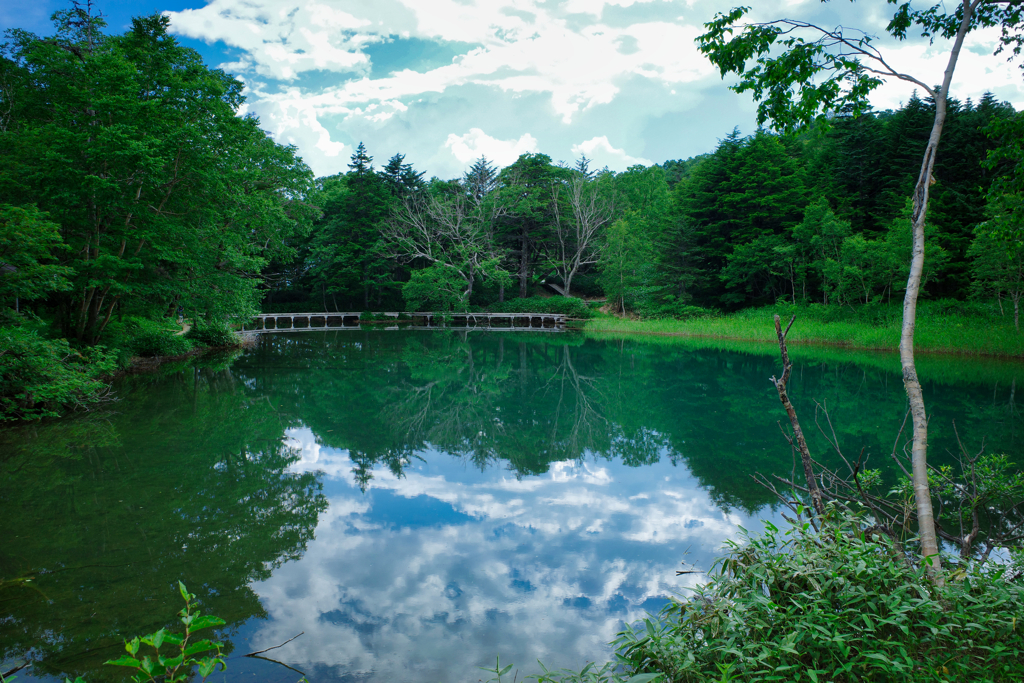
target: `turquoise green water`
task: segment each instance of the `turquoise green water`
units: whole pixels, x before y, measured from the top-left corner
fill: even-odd
[[[0,673],[25,662],[22,680],[124,680],[101,662],[118,655],[123,638],[169,625],[180,606],[172,585],[181,578],[208,611],[229,621],[218,635],[226,643],[230,668],[212,680],[298,680],[300,670],[312,681],[476,681],[497,653],[529,674],[539,658],[549,666],[575,666],[607,656],[606,643],[622,625],[652,611],[700,578],[674,575],[683,559],[707,570],[724,541],[777,516],[771,495],[751,481],[752,472],[790,474],[794,461],[776,423],[786,418],[768,378],[779,371],[774,357],[695,346],[592,339],[573,334],[346,330],[266,336],[255,350],[123,379],[112,402],[88,415],[0,431],[0,579]],[[906,408],[895,358],[881,356],[856,364],[835,351],[797,360],[791,388],[817,456],[834,463],[813,426],[814,400],[827,402],[844,450],[885,469]],[[955,449],[952,420],[969,446],[1019,454],[1021,418],[1015,404],[1018,365],[953,361],[926,379],[933,461],[948,460]],[[302,631],[303,636],[257,660],[240,655],[282,643]]]

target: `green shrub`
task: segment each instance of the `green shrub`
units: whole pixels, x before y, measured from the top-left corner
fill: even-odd
[[[489,312],[502,313],[537,313],[564,314],[570,317],[584,319],[592,317],[592,312],[583,300],[575,297],[554,296],[550,297],[536,297],[509,299],[504,302],[491,304],[488,308]]]
[[[193,342],[184,335],[177,334],[179,328],[166,320],[152,320],[140,317],[129,317],[122,322],[109,325],[103,341],[120,350],[122,356],[140,356],[147,357],[184,355],[193,349]]]
[[[225,325],[205,325],[193,327],[184,336],[196,346],[203,347],[213,347],[215,348],[238,345],[239,341],[237,334]]]
[[[58,416],[65,410],[98,402],[106,395],[109,386],[100,378],[114,371],[116,364],[115,355],[99,347],[79,351],[71,347],[66,339],[47,339],[41,333],[40,325],[9,323],[0,328],[0,421]]]
[[[669,318],[682,320],[694,318],[705,318],[716,317],[721,314],[717,311],[687,304],[670,295],[662,298],[648,297],[634,305],[634,310],[641,318],[650,319],[660,319]]]
[[[769,524],[765,535],[729,545],[729,552],[693,599],[668,605],[657,620],[646,620],[642,628],[623,631],[615,645],[633,671],[665,673],[670,681],[857,681],[1016,681],[1024,679],[1024,630],[1019,622],[1024,611],[1024,588],[1011,566],[950,570],[945,587],[936,587],[926,578],[924,570],[886,540],[866,540],[855,520],[830,521],[820,534],[798,526],[784,533]]]
[[[182,335],[173,335],[162,332],[145,332],[134,338],[134,350],[137,355],[147,357],[175,356],[187,354],[194,348],[191,341]]]

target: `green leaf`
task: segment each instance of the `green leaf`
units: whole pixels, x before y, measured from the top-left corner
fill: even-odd
[[[219,663],[221,667],[221,671],[226,670],[226,665],[222,658],[212,658],[208,657],[201,660],[198,665],[198,669],[201,677],[204,679],[214,672],[214,671]]]
[[[163,641],[164,643],[173,646],[177,646],[181,645],[184,640],[183,636],[169,632],[164,634]]]
[[[178,656],[171,658],[163,659],[162,664],[168,669],[173,669],[177,667],[183,663],[184,659],[183,655],[179,654]]]
[[[190,601],[194,596],[189,593],[184,585],[179,579],[178,583],[179,591],[183,600],[185,600],[186,603]]]
[[[207,639],[203,639],[192,644],[187,647],[184,652],[185,656],[190,656],[202,652],[213,650],[217,650],[221,645],[220,643],[215,643]]]
[[[143,637],[142,642],[151,646],[158,650],[163,643],[167,632],[163,629],[161,629],[156,632],[147,636]]]
[[[138,669],[142,669],[141,663],[136,659],[128,655],[121,655],[117,660],[108,660],[104,662],[105,665],[124,666]]]
[[[199,616],[197,616],[191,624],[191,631],[197,631],[206,628],[223,626],[226,625],[226,621],[218,617],[209,615]]]
[[[649,683],[658,679],[665,675],[661,673],[645,673],[635,675],[628,679],[626,683]]]

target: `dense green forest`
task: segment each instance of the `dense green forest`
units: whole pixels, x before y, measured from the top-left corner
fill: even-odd
[[[378,172],[362,144],[353,156],[347,173],[317,180],[323,213],[296,246],[296,259],[277,262],[266,272],[266,310],[297,310],[295,306],[331,310],[486,307],[508,299],[546,292],[610,299],[615,309],[648,317],[686,315],[696,307],[731,310],[784,300],[840,306],[884,302],[900,297],[910,257],[909,198],[934,114],[934,103],[913,96],[900,110],[832,120],[830,126],[792,137],[760,131],[745,137],[737,129],[707,155],[619,172],[591,169],[585,157],[570,167],[543,154],[526,154],[502,170],[481,157],[460,179],[428,181],[397,153]],[[991,298],[1015,310],[1024,281],[1019,252],[1002,236],[1013,215],[1005,180],[1016,169],[999,152],[1020,137],[1024,120],[1008,105],[987,94],[978,103],[952,101],[932,191],[927,292],[933,298]]]
[[[78,6],[55,14],[55,34],[46,38],[10,30],[0,54],[0,414],[36,418],[103,394],[102,378],[137,355],[177,355],[196,345],[230,339],[225,330],[263,311],[457,310],[542,305],[533,296],[567,295],[548,304],[585,316],[578,298],[607,299],[608,312],[644,317],[683,317],[711,310],[729,311],[783,301],[838,308],[898,301],[906,281],[910,244],[908,200],[933,118],[934,102],[914,96],[900,110],[842,116],[797,135],[733,131],[706,155],[618,172],[592,168],[586,157],[568,165],[541,153],[525,154],[503,169],[481,157],[458,179],[429,178],[396,152],[381,166],[361,142],[343,173],[317,179],[292,148],[274,143],[254,116],[239,116],[243,85],[175,41],[163,16],[140,17],[120,36],[104,33],[104,20]],[[988,94],[979,101],[951,101],[931,191],[926,294],[932,298],[987,301],[1016,322],[1024,286],[1024,255],[1013,237],[1024,117]],[[179,316],[194,324],[190,337],[170,337]]]

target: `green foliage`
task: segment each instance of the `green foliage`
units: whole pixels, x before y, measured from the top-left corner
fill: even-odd
[[[837,110],[848,111],[855,115],[870,110],[869,93],[884,82],[873,73],[863,69],[856,57],[836,49],[835,40],[826,35],[811,39],[805,38],[797,31],[808,26],[802,22],[782,21],[766,23],[738,24],[750,8],[738,7],[727,13],[719,13],[705,25],[707,32],[698,38],[698,49],[720,68],[723,78],[730,73],[737,73],[741,80],[730,89],[740,93],[751,91],[758,102],[758,124],[762,125],[769,121],[779,129],[792,130]],[[853,50],[870,48],[871,36],[861,34],[849,37]]]
[[[837,218],[823,197],[806,206],[803,221],[793,228],[793,238],[801,247],[801,275],[806,277],[808,269],[817,274],[824,297],[823,303],[828,304],[830,293],[834,297],[838,289],[841,291],[842,273],[841,261],[844,241],[850,234],[850,224]]]
[[[539,661],[542,673],[526,677],[541,683],[664,683],[665,679],[664,673],[643,673],[630,675],[622,672],[620,667],[612,663],[606,663],[600,666],[591,662],[578,671],[564,668],[556,671],[549,670]]]
[[[929,473],[929,484],[933,495],[937,498],[936,519],[946,530],[963,538],[970,536],[970,544],[962,544],[961,557],[971,558],[978,548],[1001,545],[1000,539],[1015,536],[1014,528],[1024,523],[1022,516],[1016,509],[1024,499],[1024,474],[1006,454],[983,454],[973,457],[963,454],[959,469],[951,465],[940,466]],[[912,484],[904,477],[899,486],[905,500],[912,492]]]
[[[133,317],[126,319],[124,323],[116,325],[112,331],[113,344],[132,354],[145,357],[177,356],[186,354],[193,350],[193,339],[185,335],[177,334],[181,330],[165,321],[153,321],[145,318]]]
[[[59,226],[47,220],[46,215],[33,206],[26,208],[0,204],[0,303],[13,303],[15,297],[22,299],[34,299],[53,291],[67,290],[71,285],[68,279],[72,269],[55,264],[58,253],[67,249],[59,234]]]
[[[184,336],[195,345],[215,348],[235,346],[239,343],[238,335],[231,329],[224,325],[217,325],[203,324],[192,327]]]
[[[990,221],[981,224],[975,230],[975,237],[968,252],[972,259],[973,292],[976,296],[987,297],[995,295],[1002,308],[1002,297],[1008,297],[1014,306],[1014,326],[1019,330],[1019,314],[1021,298],[1024,294],[1024,248],[1019,240],[1015,239],[1011,219],[1005,214],[1000,214]]]
[[[384,174],[373,171],[373,158],[361,141],[350,160],[348,173],[321,179],[323,213],[314,227],[306,263],[313,282],[311,297],[321,296],[340,308],[334,310],[361,310],[382,302],[386,297],[390,302],[397,299],[397,286],[394,280],[394,267],[376,248],[380,235],[380,226],[400,200],[392,191],[403,185],[401,165],[390,174],[386,168]]]
[[[796,247],[782,236],[769,233],[756,238],[750,243],[737,245],[732,253],[727,256],[727,262],[719,277],[729,290],[721,299],[726,303],[743,303],[747,301],[767,298],[771,301],[779,300],[791,293],[795,301],[796,293],[796,280],[800,273],[799,263],[796,259]]]
[[[968,567],[943,587],[932,586],[922,567],[910,565],[902,551],[883,539],[865,538],[860,521],[834,516],[818,534],[804,524],[783,532],[768,523],[766,534],[728,543],[728,552],[693,598],[668,605],[657,620],[646,619],[641,628],[621,632],[615,644],[624,663],[635,671],[663,672],[673,681],[713,681],[725,670],[738,681],[835,681],[901,680],[924,681],[1015,681],[1024,675],[1024,633],[1016,621],[1024,608],[1024,589],[1005,566],[981,570]]]
[[[605,239],[605,245],[599,262],[601,287],[610,301],[618,310],[625,312],[627,306],[633,308],[644,304],[650,293],[654,278],[654,248],[650,225],[639,213],[633,212],[618,220],[608,228]]]
[[[684,320],[696,318],[716,318],[722,315],[719,311],[692,305],[679,301],[672,295],[667,295],[659,299],[649,298],[634,308],[642,319],[669,319]]]
[[[488,311],[498,313],[541,313],[564,314],[572,318],[585,319],[592,317],[593,313],[582,299],[573,297],[554,296],[550,297],[534,297],[509,299],[504,302],[491,304],[487,307]]]
[[[712,21],[705,24],[706,32],[697,39],[699,50],[719,68],[723,77],[733,72],[740,81],[729,88],[739,93],[751,92],[758,103],[758,124],[770,122],[777,130],[794,131],[815,122],[827,126],[830,114],[839,112],[856,117],[871,110],[869,94],[885,81],[878,76],[896,76],[873,44],[874,37],[863,31],[846,27],[829,30],[804,21],[788,19],[743,23],[750,7],[737,7],[726,13],[717,13]],[[908,4],[898,5],[885,31],[898,40],[905,40],[913,27],[925,36],[955,37],[961,26],[963,8],[946,14],[937,6],[917,11]],[[972,6],[974,11],[964,28],[971,31],[983,28],[1002,27],[1002,38],[994,52],[1010,47],[1014,55],[1019,54],[1024,16],[1016,7]]]
[[[806,188],[798,160],[781,138],[762,132],[744,139],[735,129],[693,172],[687,180],[676,185],[673,195],[680,225],[676,230],[667,232],[659,246],[663,262],[662,269],[671,276],[666,284],[675,284],[674,280],[690,280],[686,288],[705,302],[723,302],[720,275],[735,247],[772,235],[783,235],[800,221],[806,202]],[[724,303],[737,302],[736,294],[726,293]]]
[[[137,671],[130,678],[136,683],[161,680],[167,683],[180,683],[192,679],[192,670],[197,668],[200,678],[204,681],[219,668],[226,671],[226,664],[221,655],[221,644],[207,639],[194,640],[193,635],[198,631],[209,628],[223,626],[227,623],[221,618],[204,614],[193,605],[195,595],[188,592],[180,580],[177,586],[186,606],[178,613],[184,629],[181,635],[162,629],[145,636],[136,637],[125,643],[126,654],[115,660],[109,660],[104,664],[129,668]],[[173,656],[168,657],[161,654],[161,647],[168,645]],[[141,646],[147,646],[153,650],[153,655],[140,654],[140,650],[145,651]]]
[[[257,297],[254,277],[272,257],[289,251],[288,239],[304,232],[315,208],[303,200],[310,187],[311,173],[291,148],[275,144],[260,127],[257,118],[236,116],[244,101],[241,83],[220,70],[207,68],[198,53],[177,43],[169,33],[167,16],[135,17],[125,34],[104,35],[102,20],[88,14],[88,6],[78,6],[56,15],[55,35],[43,39],[24,31],[13,31],[0,61],[4,83],[16,83],[17,95],[10,98],[9,122],[0,133],[0,203],[24,206],[36,204],[60,230],[67,248],[58,254],[73,286],[50,297],[64,335],[84,344],[96,344],[117,310],[133,313],[182,304],[190,311],[221,319],[253,314]]]
[[[114,371],[116,358],[101,347],[79,350],[74,348],[64,339],[49,339],[44,336],[42,323],[34,320],[17,319],[0,326],[0,421],[58,416],[65,410],[86,407],[104,399],[108,388],[102,377]]]
[[[434,263],[426,268],[412,272],[409,280],[402,288],[402,294],[410,311],[430,310],[442,312],[465,311],[468,303],[464,298],[466,282],[458,272],[442,263]]]
[[[660,673],[644,673],[631,675],[622,673],[615,665],[609,663],[599,666],[592,662],[587,664],[582,670],[576,671],[570,669],[552,670],[547,669],[542,662],[537,662],[543,673],[526,676],[524,680],[534,680],[538,683],[663,683],[665,676]],[[495,674],[492,678],[487,679],[486,683],[502,683],[503,677],[508,682],[508,674],[515,665],[509,664],[501,668],[499,655],[494,667],[478,667],[483,671]],[[518,670],[513,678],[513,681],[518,676]]]

